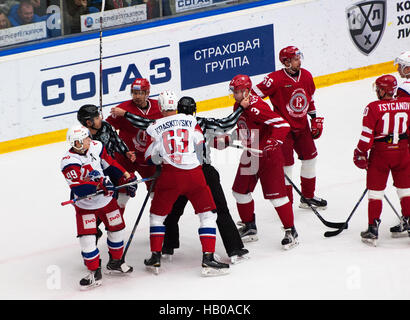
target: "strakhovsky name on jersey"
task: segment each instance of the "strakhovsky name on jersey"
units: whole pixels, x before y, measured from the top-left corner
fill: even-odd
[[[164,131],[170,128],[175,126],[192,127],[192,120],[170,120],[172,121],[168,121],[163,124],[157,125],[159,126],[155,128],[156,133],[159,135]]]

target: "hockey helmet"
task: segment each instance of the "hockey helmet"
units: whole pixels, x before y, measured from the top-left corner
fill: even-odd
[[[158,101],[161,111],[175,111],[177,110],[178,98],[176,94],[172,91],[167,90],[159,94]]]
[[[303,56],[302,52],[296,47],[294,46],[288,46],[280,50],[279,55],[279,59],[281,62],[281,63],[285,65],[285,62],[290,61],[293,57],[298,56],[300,56],[303,60]]]
[[[236,75],[231,81],[229,85],[229,88],[232,93],[234,90],[238,90],[251,89],[252,87],[252,82],[249,76],[245,75]]]
[[[402,67],[406,67],[410,66],[410,51],[407,51],[402,53],[395,59],[394,64],[398,64],[402,66]]]
[[[88,137],[90,137],[90,133],[88,129],[85,126],[81,125],[76,125],[68,129],[67,134],[67,140],[72,147],[77,150],[81,150],[81,148],[77,148],[75,144],[76,141],[80,142],[81,146],[83,145],[83,141]]]
[[[392,96],[394,95],[397,88],[397,82],[396,78],[392,75],[384,75],[378,78],[377,78],[374,84],[375,89],[381,89],[387,93],[388,95]]]
[[[134,80],[131,86],[131,93],[133,90],[144,91],[149,91],[150,89],[150,84],[148,80],[144,78],[138,78]]]
[[[192,97],[184,96],[178,102],[177,109],[178,113],[181,113],[191,115],[195,113],[196,113],[196,103],[194,99]]]
[[[78,111],[77,114],[77,118],[80,123],[84,126],[87,126],[86,122],[87,120],[91,120],[95,117],[99,116],[100,114],[99,110],[97,107],[97,106],[90,104],[85,104],[87,105],[83,105]]]

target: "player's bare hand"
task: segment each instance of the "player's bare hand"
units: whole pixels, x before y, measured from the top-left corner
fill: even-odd
[[[118,107],[115,107],[111,109],[110,113],[115,117],[124,117],[126,111],[125,110]]]
[[[249,94],[241,101],[240,105],[245,109],[247,109],[248,108],[250,104],[249,100],[250,96],[250,94]]]
[[[135,162],[136,158],[135,152],[134,151],[130,151],[126,153],[127,158],[132,162]]]

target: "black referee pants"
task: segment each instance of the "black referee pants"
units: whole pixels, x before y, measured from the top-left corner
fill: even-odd
[[[220,181],[220,177],[218,171],[211,165],[205,163],[202,167],[205,178],[207,183],[210,188],[216,206],[217,214],[217,218],[216,223],[226,251],[228,256],[232,256],[234,250],[242,249],[244,246],[236,226],[230,214],[227,203]],[[176,201],[170,214],[166,218],[164,222],[166,228],[164,240],[163,244],[163,248],[179,248],[179,231],[178,222],[183,212],[188,200],[185,196],[180,196]]]

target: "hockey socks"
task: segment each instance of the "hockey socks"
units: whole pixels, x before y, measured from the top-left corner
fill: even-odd
[[[379,220],[381,215],[382,209],[382,200],[378,199],[369,199],[368,204],[368,217],[369,225],[371,225],[373,224],[375,220]]]
[[[199,213],[198,216],[200,220],[200,226],[198,230],[199,235],[202,248],[202,252],[215,252],[216,236],[216,224],[217,214],[210,211],[207,212]]]
[[[314,197],[315,187],[316,181],[316,177],[312,178],[305,178],[301,176],[301,191],[303,195],[306,199],[310,199]]]
[[[282,223],[284,228],[286,229],[290,228],[294,226],[294,217],[293,213],[292,204],[287,198],[283,198],[279,199],[276,199],[272,200],[273,205],[274,203],[275,209]],[[276,202],[281,201],[282,203],[278,203]],[[285,201],[287,202],[283,204],[281,204]]]

